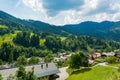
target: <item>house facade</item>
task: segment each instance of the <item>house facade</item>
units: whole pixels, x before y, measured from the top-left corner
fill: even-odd
[[[26,71],[31,71],[31,70],[34,66],[34,74],[39,78],[47,76],[53,75],[57,73],[60,73],[59,69],[58,69],[54,63],[44,63],[42,64],[35,65],[27,66],[25,67]],[[3,80],[7,80],[7,78],[9,75],[13,75],[14,76],[15,75],[17,70],[19,69],[17,68],[7,68],[5,69],[0,69],[0,74],[2,75],[3,79]]]

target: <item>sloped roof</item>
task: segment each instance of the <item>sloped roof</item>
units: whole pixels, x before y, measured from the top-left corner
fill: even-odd
[[[34,67],[34,73],[37,77],[41,77],[50,75],[55,74],[61,72],[59,70],[54,63],[48,63],[48,67],[47,68],[46,63],[42,64],[29,66],[24,67],[26,68],[26,71],[31,71],[32,67]],[[18,69],[19,68],[12,68],[10,69],[6,69],[0,70],[0,74],[2,75],[3,79],[4,80],[8,79],[7,78],[10,74],[15,75],[15,74]],[[43,68],[40,66],[43,65]]]

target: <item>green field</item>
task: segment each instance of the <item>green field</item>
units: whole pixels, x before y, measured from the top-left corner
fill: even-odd
[[[40,42],[40,46],[44,46],[45,40],[46,39],[41,39]]]
[[[9,28],[7,26],[1,25],[0,24],[0,28]]]
[[[116,62],[118,63],[108,64],[108,65],[116,67],[120,67],[120,62]]]
[[[118,72],[118,69],[104,66],[98,66],[94,67],[86,69],[79,70],[72,73],[69,77],[70,78],[65,79],[68,80],[120,80],[120,79],[116,79],[115,75],[116,77],[116,75],[120,75],[120,72]]]
[[[8,42],[12,43],[13,38],[15,37],[18,32],[19,32],[21,31],[16,31],[14,32],[16,33],[12,34],[13,33],[7,34],[0,36],[0,45],[4,42]]]

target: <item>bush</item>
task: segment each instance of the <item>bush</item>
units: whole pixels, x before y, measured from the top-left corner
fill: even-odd
[[[0,65],[4,64],[3,63],[3,62],[0,58]]]
[[[106,58],[106,62],[111,63],[115,63],[117,60],[117,58],[113,56],[110,56]]]
[[[30,64],[38,64],[39,62],[39,58],[38,57],[34,57],[34,56],[30,58],[28,62]]]
[[[15,65],[19,67],[19,66],[23,66],[27,65],[27,58],[24,56],[19,56],[17,59],[17,61]]]
[[[82,52],[79,53],[73,54],[70,58],[69,63],[69,67],[73,69],[76,68],[74,69],[79,69],[81,65],[83,67],[88,67],[88,57]]]

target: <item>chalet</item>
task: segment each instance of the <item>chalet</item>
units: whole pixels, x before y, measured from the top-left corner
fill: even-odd
[[[88,57],[90,58],[94,57],[92,58],[97,58],[101,57],[101,53],[96,53],[98,52],[92,54],[88,54]]]
[[[102,53],[102,55],[106,55],[107,57],[110,56],[114,56],[116,54],[113,52],[109,52],[105,53],[106,52]]]
[[[101,54],[101,58],[106,58],[108,56],[105,54]]]
[[[64,53],[62,53],[58,52],[59,57],[54,57],[54,61],[57,62],[62,60],[66,60],[73,54],[75,53],[68,54]]]
[[[95,62],[96,61],[92,60],[89,59],[88,61],[90,65],[94,64]]]
[[[70,57],[66,56],[63,56],[59,57],[54,57],[54,61],[57,62],[62,60],[66,60]]]
[[[117,57],[119,62],[120,62],[120,53],[118,53],[113,56]]]
[[[58,69],[54,63],[45,63],[36,65],[28,66],[25,67],[26,71],[31,71],[32,67],[34,67],[34,73],[39,79],[41,77],[53,75],[57,73],[60,73],[59,69]],[[5,68],[7,69],[4,68],[2,69],[0,69],[0,74],[2,75],[3,79],[3,80],[7,80],[7,78],[11,73],[11,75],[15,75],[15,74],[18,69],[19,68]]]

